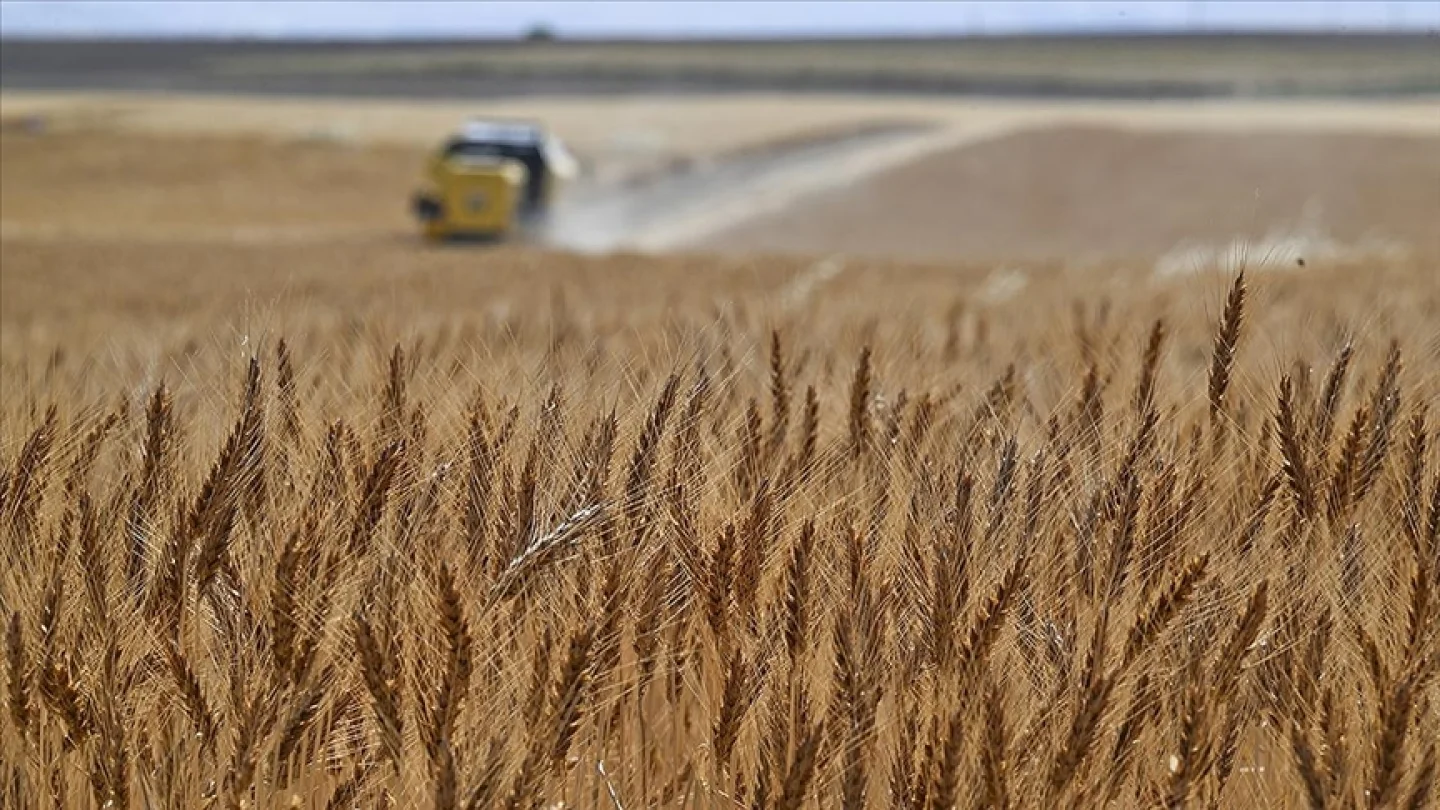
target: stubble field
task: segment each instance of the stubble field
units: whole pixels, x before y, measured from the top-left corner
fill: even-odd
[[[1239,243],[1270,244],[1289,253],[1405,250],[1440,256],[1440,112],[1433,134],[1368,134],[1277,129],[1258,132],[1149,131],[1087,126],[1038,128],[931,155],[807,204],[723,230],[707,239],[712,248],[738,243],[757,250],[803,254],[824,251],[932,259],[953,255],[1084,260],[1175,255]]]
[[[0,285],[0,614],[6,622],[0,792],[6,806],[439,807],[1433,807],[1440,722],[1440,437],[1440,271],[1424,246],[1363,256],[1234,254],[1226,265],[1159,273],[1152,255],[1077,264],[1053,253],[996,261],[695,254],[582,256],[522,248],[421,249],[377,191],[413,171],[409,152],[260,141],[6,132]],[[1355,228],[1407,221],[1379,206],[1356,207]]]

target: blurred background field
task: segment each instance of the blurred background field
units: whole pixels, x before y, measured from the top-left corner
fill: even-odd
[[[573,196],[577,221],[596,213],[621,212],[589,242],[558,247],[696,249],[759,253],[850,253],[942,258],[1161,256],[1189,242],[1215,244],[1237,239],[1310,240],[1319,251],[1347,245],[1434,252],[1440,206],[1440,108],[1427,98],[1168,101],[985,99],[880,95],[541,96],[465,102],[6,91],[0,98],[0,156],[6,161],[0,224],[11,239],[64,232],[78,236],[126,231],[136,238],[242,235],[404,239],[412,231],[404,203],[429,147],[470,113],[540,119],[564,135],[584,166]]]
[[[901,256],[916,259],[1195,258],[1247,239],[1291,254],[1434,253],[1440,245],[1440,54],[1423,3],[1263,9],[1221,4],[1080,5],[903,4],[870,14],[861,4],[818,15],[802,4],[753,5],[725,16],[716,9],[617,4],[609,16],[563,6],[498,4],[469,19],[461,6],[363,7],[325,22],[323,9],[281,5],[267,18],[200,10],[127,18],[110,6],[61,3],[47,15],[12,3],[0,66],[0,145],[7,168],[0,189],[5,240],[41,238],[308,240],[403,240],[413,228],[404,206],[427,151],[466,117],[487,116],[538,120],[566,140],[581,161],[582,174],[545,246],[588,252],[617,250]],[[88,25],[126,33],[127,38],[56,37]],[[692,32],[679,39],[658,32],[688,20]],[[1268,14],[1270,28],[1226,30]],[[189,24],[163,39],[136,32]],[[464,24],[493,33],[457,39]]]
[[[27,351],[107,318],[132,289],[175,302],[171,313],[205,310],[206,297],[264,308],[371,312],[368,296],[407,303],[423,321],[440,297],[386,295],[370,285],[386,278],[392,291],[434,283],[436,267],[483,277],[454,285],[445,305],[491,307],[493,295],[530,297],[521,267],[572,268],[534,276],[558,286],[585,261],[555,252],[653,258],[664,290],[700,283],[664,267],[801,267],[832,260],[901,282],[915,268],[971,267],[1002,294],[1037,266],[1074,272],[1110,267],[1159,278],[1233,267],[1241,260],[1299,274],[1325,263],[1399,262],[1416,268],[1440,253],[1440,53],[1424,29],[1397,33],[1256,33],[743,40],[546,40],[423,40],[15,39],[10,24],[0,61],[0,266],[6,344]],[[563,138],[581,162],[581,176],[560,200],[557,228],[538,244],[476,249],[427,246],[418,238],[406,204],[430,148],[472,115],[537,120]]]
[[[934,93],[978,93],[1003,96],[1190,97],[1325,95],[1409,95],[1440,92],[1440,55],[1427,34],[1333,34],[1243,35],[946,38],[734,41],[457,41],[316,43],[299,46],[285,43],[13,43],[0,61],[12,86],[38,89],[90,85],[108,89],[180,92],[265,92],[443,97],[551,93],[798,91]]]

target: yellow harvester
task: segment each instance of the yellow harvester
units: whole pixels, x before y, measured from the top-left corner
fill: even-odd
[[[544,222],[561,185],[575,174],[575,163],[560,141],[537,124],[527,122],[471,121],[443,143],[428,161],[423,188],[413,198],[413,211],[428,238],[438,240],[469,237],[487,239],[506,238]]]

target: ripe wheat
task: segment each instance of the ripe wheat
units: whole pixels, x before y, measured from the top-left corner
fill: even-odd
[[[66,362],[33,377],[34,348],[6,349],[0,522],[6,711],[0,725],[0,805],[18,807],[905,807],[1427,807],[1434,799],[1440,719],[1440,468],[1433,402],[1440,388],[1433,265],[1389,267],[1383,276],[1401,298],[1383,335],[1368,323],[1364,269],[1235,275],[1203,283],[1208,309],[1141,285],[1095,310],[1096,293],[1049,275],[1009,311],[918,302],[912,315],[888,319],[883,302],[952,282],[922,273],[881,294],[879,275],[852,271],[809,303],[768,306],[770,283],[723,271],[695,283],[746,302],[739,312],[680,302],[665,320],[606,299],[582,263],[576,289],[597,291],[591,306],[521,307],[503,339],[460,321],[366,342],[330,325],[230,354],[197,348],[213,387],[179,374],[111,390]],[[1314,391],[1308,369],[1329,369]]]

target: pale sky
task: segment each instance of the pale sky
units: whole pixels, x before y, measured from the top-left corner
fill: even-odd
[[[232,2],[228,0],[0,0],[0,36],[182,36],[339,38],[514,36],[541,22],[563,36],[585,37],[934,35],[1104,31],[1252,30],[1355,31],[1406,30],[1440,32],[1440,0],[1150,0],[1143,2],[1040,0],[1029,2],[901,2],[757,2],[678,0],[667,2],[445,2],[358,0]]]

